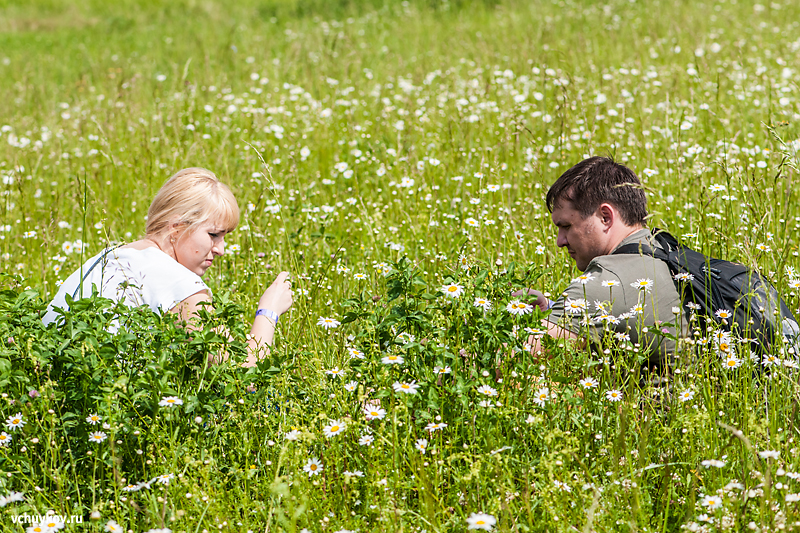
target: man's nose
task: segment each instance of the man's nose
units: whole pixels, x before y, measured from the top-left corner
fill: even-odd
[[[559,247],[563,247],[567,246],[568,242],[566,236],[560,231],[558,232],[557,241],[557,246]]]

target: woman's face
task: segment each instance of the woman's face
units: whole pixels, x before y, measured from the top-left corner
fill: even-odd
[[[216,257],[224,255],[225,239],[227,231],[215,223],[203,223],[196,228],[179,236],[173,246],[176,260],[181,264],[199,276],[203,276]]]

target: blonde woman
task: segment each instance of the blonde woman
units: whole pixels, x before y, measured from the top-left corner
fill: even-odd
[[[238,225],[240,212],[233,194],[212,172],[201,168],[187,168],[178,172],[165,183],[156,195],[148,211],[145,237],[129,244],[105,250],[87,261],[64,282],[50,304],[43,320],[47,325],[60,317],[56,308],[67,309],[66,295],[75,299],[92,294],[92,286],[96,287],[100,295],[134,306],[146,305],[158,312],[171,312],[188,322],[195,316],[200,305],[211,300],[210,290],[201,278],[216,259],[225,253],[225,237]],[[278,318],[292,306],[292,291],[287,280],[288,272],[281,272],[261,297],[252,327],[246,366],[254,366],[258,361],[259,348],[272,344]]]

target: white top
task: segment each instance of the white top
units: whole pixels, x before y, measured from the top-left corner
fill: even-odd
[[[59,316],[53,308],[68,309],[65,297],[68,293],[75,299],[92,295],[92,285],[96,286],[101,296],[119,301],[131,307],[146,305],[156,312],[167,312],[190,296],[202,291],[211,292],[200,277],[159,249],[154,247],[138,250],[131,248],[122,247],[113,249],[102,259],[98,261],[108,250],[103,251],[85,262],[82,268],[72,273],[62,285],[50,304],[43,320],[46,325],[52,322]],[[79,287],[82,276],[84,276],[82,295]]]

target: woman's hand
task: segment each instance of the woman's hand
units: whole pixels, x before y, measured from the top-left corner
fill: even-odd
[[[279,274],[271,285],[264,292],[259,301],[258,308],[271,310],[279,315],[283,314],[292,306],[293,300],[293,294],[290,284],[288,280],[289,272],[284,271]]]

